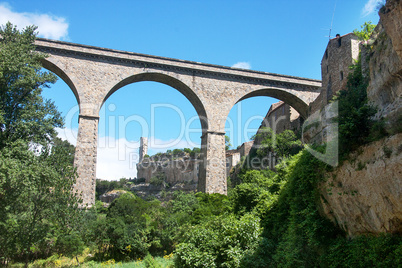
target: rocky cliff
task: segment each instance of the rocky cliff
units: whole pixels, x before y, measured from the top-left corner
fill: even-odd
[[[326,181],[320,186],[321,194],[321,202],[323,210],[326,216],[335,222],[351,236],[367,233],[379,233],[383,232],[398,233],[402,233],[402,146],[401,142],[402,138],[402,133],[392,136],[362,147],[351,155],[350,161],[346,161],[332,173],[328,174]]]
[[[368,233],[402,233],[402,143],[401,124],[402,74],[401,48],[402,42],[401,27],[402,1],[396,0],[389,0],[385,6],[380,11],[380,21],[376,29],[376,33],[371,41],[372,48],[368,49],[366,67],[369,68],[370,82],[367,90],[368,100],[377,107],[378,111],[375,117],[378,119],[383,118],[387,123],[387,131],[392,135],[361,147],[349,156],[350,161],[345,161],[332,172],[328,174],[325,182],[320,185],[322,213],[335,222],[351,236]]]

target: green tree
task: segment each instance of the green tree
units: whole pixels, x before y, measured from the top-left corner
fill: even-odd
[[[176,156],[182,154],[183,150],[184,149],[174,149],[173,151],[173,155]]]
[[[278,134],[275,134],[272,129],[268,128],[263,128],[260,134],[256,135],[262,139],[260,148],[257,149],[257,154],[259,157],[263,157],[267,155],[269,151],[273,152],[277,157],[282,158],[297,154],[303,147],[301,142],[296,136],[292,130],[286,130]]]
[[[115,259],[122,259],[129,258],[133,259],[146,256],[148,252],[156,252],[161,249],[160,234],[160,222],[163,217],[165,209],[161,206],[159,200],[145,201],[129,192],[122,195],[118,198],[114,200],[109,208],[106,219],[107,236],[108,250],[106,254]]]
[[[290,130],[285,130],[276,136],[276,142],[274,148],[275,153],[281,158],[288,157],[297,154],[303,147],[301,142],[296,136],[294,132]]]
[[[35,52],[34,42],[35,38],[35,27],[28,27],[20,33],[11,23],[7,23],[0,31],[2,38],[0,41],[0,116],[0,148],[6,147],[6,143],[10,143],[20,139],[30,142],[45,145],[50,142],[55,135],[55,127],[60,127],[64,124],[62,119],[53,102],[48,101],[44,101],[41,94],[43,88],[56,81],[56,76],[51,73],[42,71],[41,60],[45,57],[43,54]]]
[[[277,200],[279,190],[280,190],[284,183],[283,178],[277,175],[272,170],[247,170],[239,175],[241,183],[232,190],[230,195],[230,199],[234,212],[241,215],[248,212],[254,212],[261,216],[271,204]]]
[[[230,137],[226,135],[225,136],[225,150],[229,150],[232,145],[230,142]]]
[[[227,215],[211,217],[206,220],[202,224],[191,227],[185,234],[185,241],[177,246],[175,260],[175,267],[240,267],[241,261],[244,256],[254,250],[257,245],[261,231],[259,218],[252,214],[247,214],[238,219],[233,214]]]
[[[56,138],[55,127],[61,127],[63,123],[61,116],[52,102],[44,100],[41,95],[42,88],[55,81],[56,77],[52,74],[42,71],[40,62],[46,56],[35,51],[34,43],[35,37],[35,27],[28,27],[20,32],[12,24],[8,23],[0,29],[0,172],[0,238],[0,260],[4,263],[11,260],[24,260],[27,266],[30,259],[34,257],[44,257],[52,252],[57,241],[73,235],[74,231],[75,221],[79,219],[81,213],[78,207],[80,201],[79,197],[71,191],[76,175],[72,162],[73,156],[73,146]]]
[[[194,158],[199,157],[197,156],[201,153],[201,149],[197,147],[194,147],[191,152],[190,155],[193,159]]]
[[[371,21],[367,21],[369,22],[365,22],[363,23],[365,24],[361,25],[361,29],[360,31],[356,29],[352,32],[357,36],[358,36],[359,40],[364,41],[368,40],[372,34],[376,26],[374,23],[373,25]]]

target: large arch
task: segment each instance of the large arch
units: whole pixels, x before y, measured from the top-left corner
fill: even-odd
[[[194,91],[181,81],[173,77],[163,74],[159,73],[147,72],[133,75],[128,77],[124,79],[119,82],[109,90],[102,102],[101,107],[110,96],[119,89],[127,85],[138,82],[150,81],[154,82],[158,82],[169,86],[177,90],[181,93],[188,99],[195,109],[198,115],[200,120],[203,133],[208,130],[208,125],[207,114],[203,104]]]
[[[235,102],[237,103],[243,100],[253,97],[259,96],[263,96],[272,97],[280,100],[283,101],[294,108],[301,116],[305,120],[308,116],[308,104],[306,103],[295,95],[289,92],[284,90],[280,90],[273,88],[264,88],[249,93],[245,95]]]
[[[44,68],[54,73],[62,79],[69,87],[73,93],[79,106],[80,106],[80,98],[77,89],[75,85],[68,75],[60,68],[55,64],[46,58],[41,61],[43,68]]]

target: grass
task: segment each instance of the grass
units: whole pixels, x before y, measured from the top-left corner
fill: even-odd
[[[75,258],[68,258],[64,256],[60,256],[54,255],[47,259],[41,260],[37,260],[34,262],[29,264],[28,268],[51,267],[77,267],[88,268],[92,267],[129,268],[136,268],[157,267],[166,268],[173,267],[173,255],[172,254],[162,257],[148,257],[148,261],[146,260],[140,260],[129,262],[116,262],[112,259],[101,263],[94,261],[86,261],[85,263],[85,258],[83,256],[79,256],[80,266],[78,266]],[[24,267],[24,263],[16,263],[11,265],[8,267],[17,268]],[[150,261],[153,265],[149,265]],[[145,263],[148,262],[148,265]]]

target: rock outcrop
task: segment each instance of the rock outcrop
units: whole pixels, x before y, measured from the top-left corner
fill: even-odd
[[[135,185],[131,187],[130,191],[134,193],[138,196],[146,200],[150,198],[156,198],[162,201],[170,200],[172,196],[175,191],[180,191],[188,193],[188,192],[192,192],[196,191],[197,187],[197,183],[190,183],[180,182],[168,186],[163,184],[159,185],[153,185],[149,183],[143,183]]]
[[[402,134],[398,134],[362,147],[358,152],[353,153],[350,158],[354,160],[346,161],[332,173],[328,174],[327,181],[320,186],[321,194],[321,205],[326,216],[335,222],[351,236],[368,233],[372,233],[376,234],[384,232],[389,233],[402,233],[402,146],[400,142],[402,139]]]
[[[393,46],[400,60],[402,60],[402,30],[401,32],[402,26],[402,1],[398,0],[388,0],[384,7],[380,8],[379,14],[381,21],[386,31],[391,38]]]
[[[111,203],[116,199],[122,195],[123,194],[128,192],[124,190],[113,190],[101,195],[100,196],[99,198],[102,202],[110,204]]]
[[[368,62],[370,73],[370,82],[367,91],[367,95],[370,102],[377,107],[378,111],[375,118],[386,118],[388,121],[388,127],[392,127],[401,118],[402,90],[402,61],[400,57],[398,57],[393,41],[396,37],[392,34],[400,33],[394,29],[390,29],[388,25],[388,32],[382,25],[382,21],[380,21],[376,29],[377,35],[371,50],[369,64]]]

